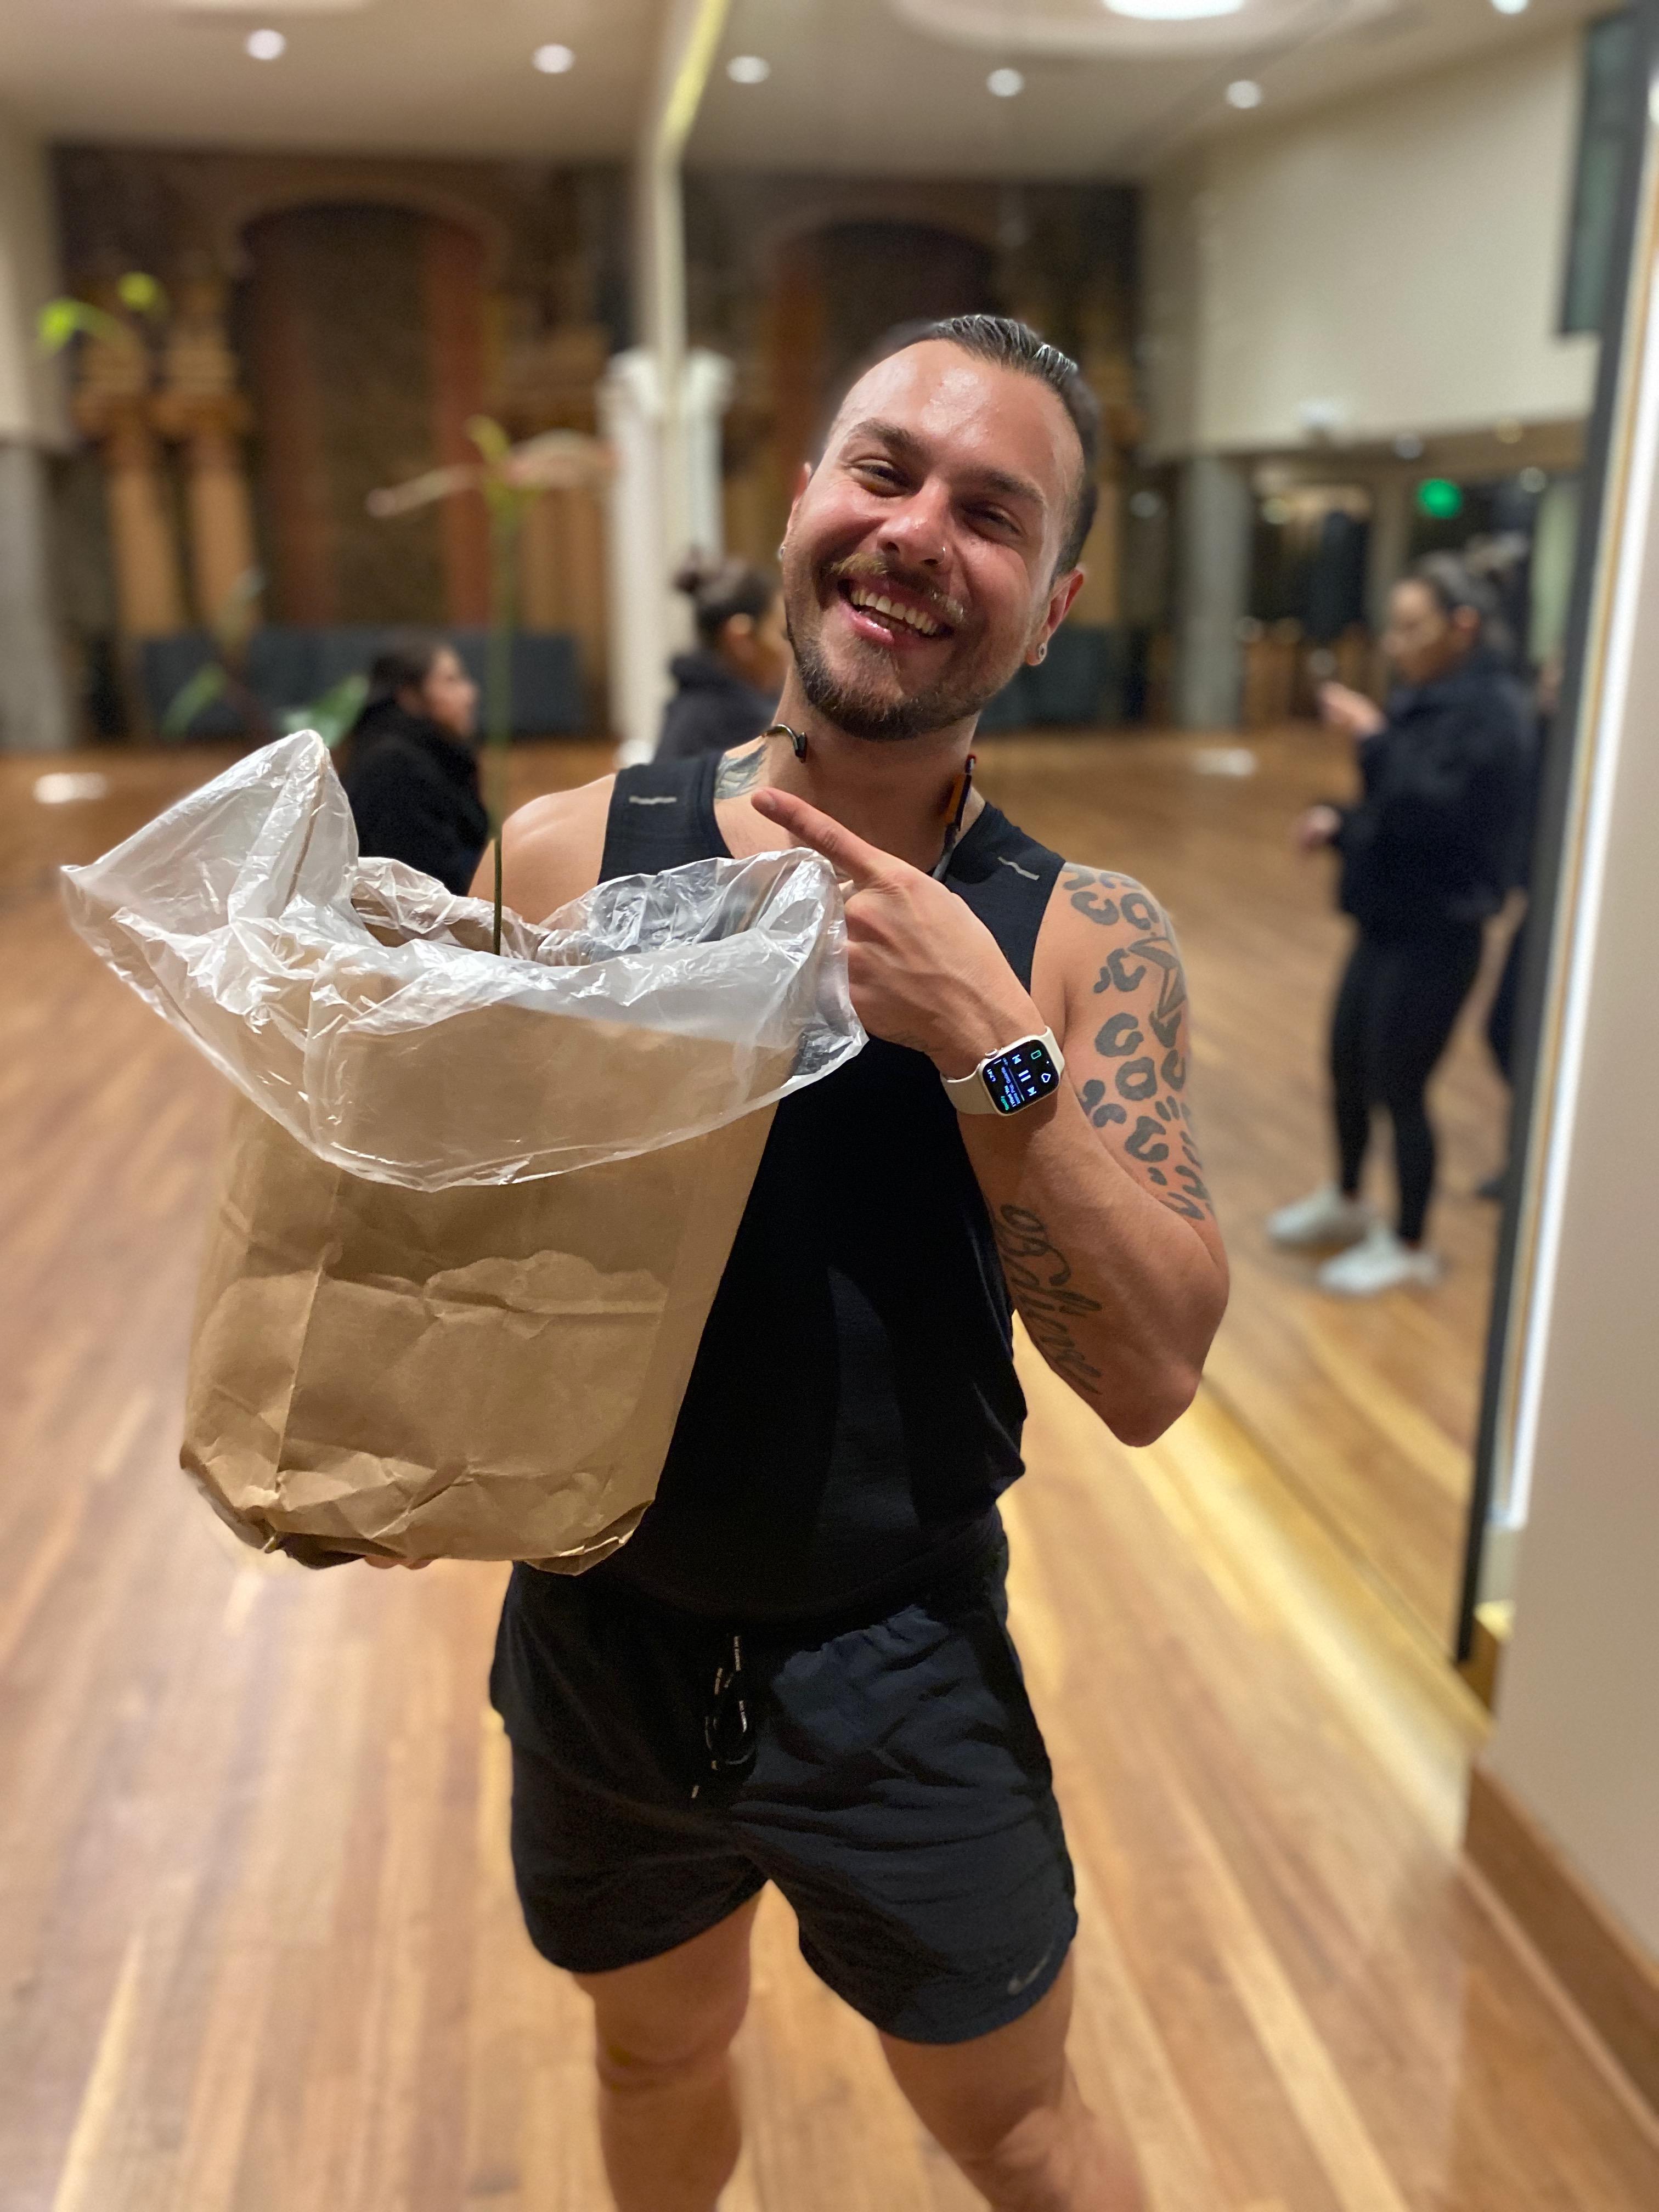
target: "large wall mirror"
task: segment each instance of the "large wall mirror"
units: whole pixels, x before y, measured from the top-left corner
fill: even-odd
[[[1595,547],[1618,471],[1618,362],[1638,245],[1651,8],[1555,0],[737,0],[687,157],[691,337],[736,363],[725,442],[725,527],[736,550],[769,558],[797,470],[848,365],[892,322],[986,307],[1024,315],[1081,360],[1106,409],[1103,496],[1085,590],[1042,672],[1028,672],[987,715],[981,775],[991,794],[1045,842],[1144,878],[1175,913],[1199,1016],[1192,1097],[1235,1263],[1235,1298],[1209,1368],[1211,1399],[1427,1646],[1468,1658],[1482,1617],[1500,1631],[1514,1528],[1524,1510],[1513,1346],[1537,1258],[1540,1118],[1530,1103],[1551,1081],[1552,924],[1581,831],[1587,672],[1596,650]],[[1396,659],[1400,584],[1438,555],[1481,580],[1491,656],[1524,722],[1525,764],[1505,870],[1447,931],[1431,909],[1382,918],[1418,951],[1393,967],[1394,1028],[1370,1045],[1371,1123],[1361,1194],[1380,1224],[1401,1231],[1393,1122],[1413,1123],[1412,1057],[1428,1058],[1433,1181],[1424,1244],[1434,1264],[1380,1293],[1329,1274],[1344,1238],[1288,1240],[1272,1225],[1334,1171],[1329,1060],[1334,1000],[1354,943],[1332,854],[1294,850],[1295,825],[1322,802],[1352,805],[1367,773],[1364,714],[1414,679]]]

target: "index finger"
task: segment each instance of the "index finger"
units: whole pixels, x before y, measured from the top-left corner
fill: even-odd
[[[767,787],[753,793],[750,802],[756,811],[826,858],[842,877],[850,880],[855,889],[864,888],[888,875],[894,864],[892,856],[867,843],[833,818],[793,794]]]

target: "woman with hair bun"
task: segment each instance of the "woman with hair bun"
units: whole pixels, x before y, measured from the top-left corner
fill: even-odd
[[[1283,1247],[1349,1247],[1318,1270],[1322,1288],[1356,1297],[1437,1280],[1441,1263],[1422,1242],[1437,1162],[1425,1090],[1479,970],[1485,921],[1499,909],[1512,880],[1515,832],[1526,788],[1530,729],[1527,697],[1513,673],[1493,588],[1453,555],[1430,555],[1394,588],[1382,647],[1398,681],[1383,710],[1361,694],[1334,683],[1321,690],[1322,714],[1355,741],[1363,792],[1354,805],[1316,805],[1300,817],[1297,841],[1304,852],[1331,847],[1341,856],[1340,903],[1358,926],[1356,941],[1339,988],[1332,1023],[1330,1060],[1339,1179],[1272,1215],[1267,1231]],[[1375,1219],[1358,1194],[1374,1106],[1387,1109],[1393,1127],[1400,1203],[1395,1228]]]
[[[781,590],[776,579],[735,558],[717,562],[691,561],[676,579],[676,586],[692,600],[699,641],[697,649],[676,656],[670,666],[678,689],[667,705],[655,757],[660,761],[729,750],[750,742],[771,723],[789,659]]]

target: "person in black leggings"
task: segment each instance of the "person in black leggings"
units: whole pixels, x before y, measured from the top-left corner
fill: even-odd
[[[1304,851],[1333,847],[1341,858],[1340,904],[1357,923],[1357,939],[1339,988],[1332,1024],[1330,1060],[1339,1179],[1272,1215],[1268,1234],[1287,1248],[1350,1247],[1318,1270],[1322,1288],[1357,1296],[1437,1279],[1439,1261],[1422,1243],[1437,1157],[1425,1093],[1480,967],[1485,921],[1501,906],[1510,879],[1516,821],[1523,799],[1528,732],[1526,696],[1505,665],[1491,590],[1452,556],[1435,555],[1395,588],[1383,647],[1399,682],[1384,710],[1346,687],[1328,684],[1320,698],[1325,718],[1355,738],[1363,790],[1356,805],[1317,805],[1303,816],[1297,836]],[[1374,1107],[1386,1108],[1394,1130],[1399,1206],[1394,1229],[1375,1219],[1358,1195]]]

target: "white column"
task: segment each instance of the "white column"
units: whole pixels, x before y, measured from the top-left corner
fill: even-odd
[[[1182,728],[1231,728],[1238,724],[1242,701],[1243,657],[1238,625],[1247,611],[1252,515],[1251,492],[1243,468],[1218,454],[1199,454],[1187,461],[1182,467],[1177,526],[1176,626],[1174,685],[1175,720]]]
[[[1414,478],[1403,471],[1389,470],[1372,481],[1372,509],[1367,546],[1366,603],[1368,621],[1374,635],[1380,635],[1387,623],[1390,593],[1407,571],[1414,503]]]
[[[613,711],[624,761],[649,757],[668,678],[662,665],[651,687],[619,673],[639,660],[647,636],[656,644],[658,663],[691,639],[689,606],[672,588],[672,574],[695,544],[714,550],[719,542],[699,534],[708,517],[694,509],[692,487],[698,477],[692,416],[703,375],[688,357],[682,169],[684,153],[725,27],[731,0],[666,0],[647,106],[635,148],[634,294],[638,334],[655,374],[654,429],[659,482],[654,503],[613,489],[612,513],[628,508],[635,529],[645,529],[649,508],[651,536],[639,538],[625,592],[612,594]],[[656,701],[647,731],[643,719],[647,697]],[[613,582],[621,580],[615,552],[610,567]]]
[[[722,445],[724,416],[730,403],[734,380],[733,365],[721,355],[697,348],[687,356],[683,386],[683,460],[687,544],[713,557],[724,550]]]
[[[75,726],[52,587],[50,525],[44,451],[64,444],[67,434],[59,371],[41,359],[34,330],[39,308],[57,288],[56,243],[42,149],[9,119],[0,117],[0,750],[61,750],[74,743]]]
[[[600,431],[612,450],[613,465],[607,489],[608,684],[613,732],[618,739],[620,765],[651,757],[667,690],[666,594],[660,586],[663,544],[660,397],[655,358],[646,349],[635,348],[613,357],[598,392]]]
[[[679,609],[690,605],[667,587],[672,571],[692,547],[712,555],[721,550],[720,423],[732,386],[732,366],[718,355],[695,349],[684,363],[679,415],[684,431],[676,449],[668,449],[657,359],[649,349],[637,347],[614,357],[599,390],[599,425],[615,458],[607,495],[607,565],[610,687],[613,726],[622,764],[649,758],[653,752],[670,686],[668,658],[690,641]]]

